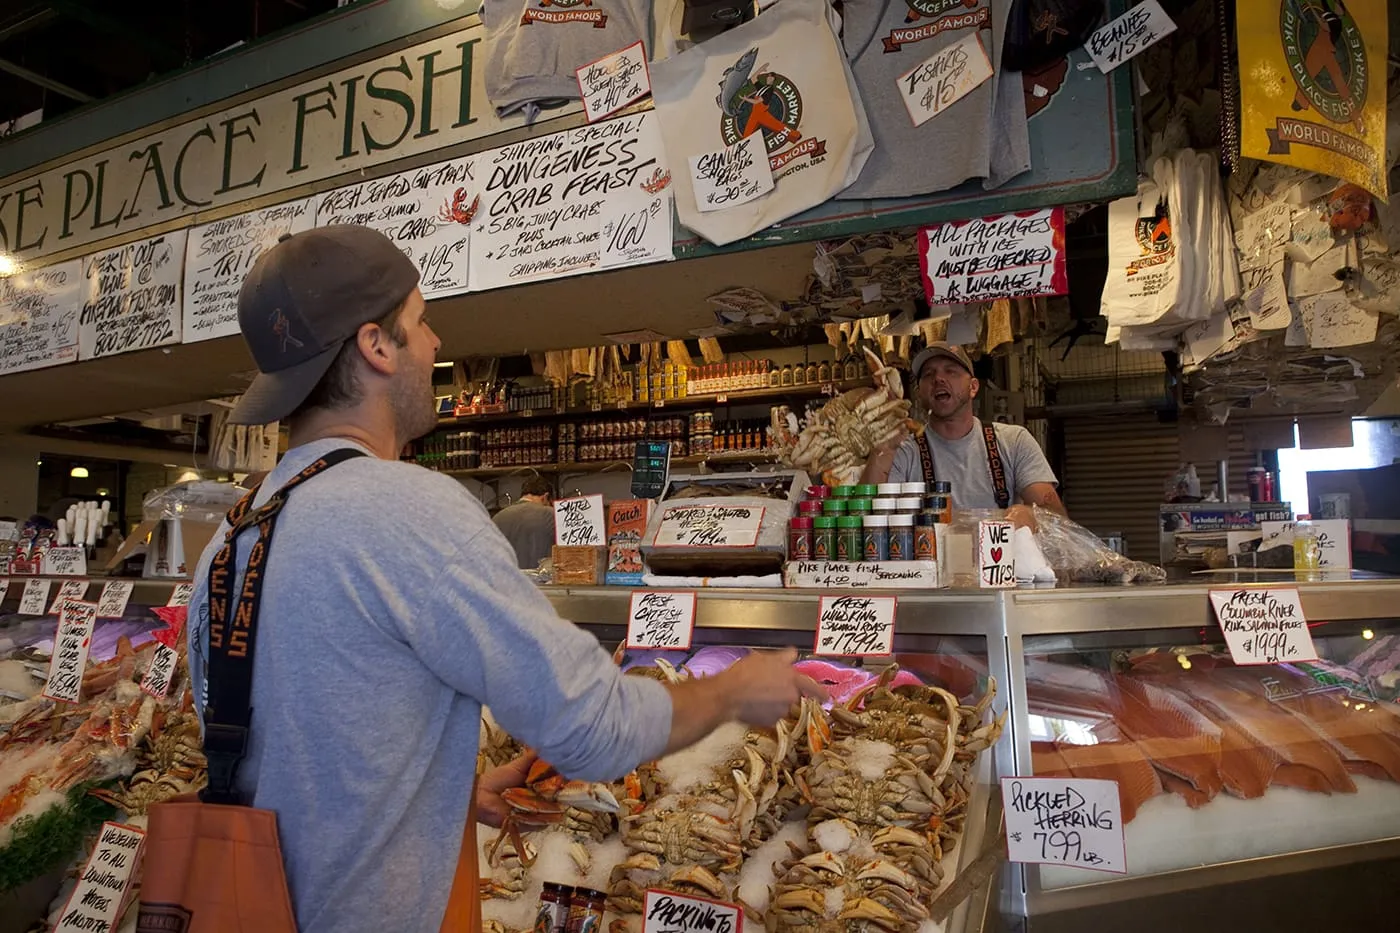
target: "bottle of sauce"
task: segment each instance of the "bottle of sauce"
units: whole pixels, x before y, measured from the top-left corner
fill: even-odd
[[[606,894],[600,891],[584,888],[576,888],[571,895],[565,933],[601,933],[602,925],[606,902]]]
[[[551,882],[544,882],[534,927],[534,933],[565,933],[567,925],[573,888],[568,886]]]
[[[914,560],[931,561],[937,560],[938,555],[937,540],[937,525],[941,523],[941,515],[931,511],[923,511],[916,516],[914,534]]]

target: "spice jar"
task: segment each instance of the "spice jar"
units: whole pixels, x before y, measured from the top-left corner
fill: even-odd
[[[915,527],[914,560],[931,561],[936,560],[938,555],[937,542],[937,526],[940,522],[941,516],[934,512],[926,511],[916,516]]]
[[[789,525],[788,548],[788,560],[810,560],[812,556],[812,541],[813,519],[809,516],[799,516],[791,519]]]
[[[843,499],[854,498],[856,486],[852,485],[840,485],[833,487],[832,498]]]
[[[565,933],[569,914],[571,896],[573,891],[573,887],[551,882],[545,882],[540,898],[534,929],[537,933]]]
[[[922,510],[922,506],[921,499],[916,496],[903,496],[896,500],[896,512],[914,515]]]
[[[842,498],[830,498],[822,501],[822,514],[835,517],[846,514],[848,510],[849,500]]]
[[[816,516],[813,521],[812,556],[813,560],[828,561],[836,559],[836,553],[837,517],[832,515]]]
[[[875,498],[872,502],[872,512],[876,514],[891,514],[896,510],[897,504],[897,500],[892,497]]]
[[[925,497],[923,501],[924,506],[923,511],[930,511],[939,514],[941,523],[950,524],[952,520],[952,512],[949,497],[945,494],[937,494],[932,496]]]
[[[877,485],[877,495],[881,497],[897,498],[900,494],[902,489],[902,484],[898,483],[890,483],[881,483]]]
[[[868,514],[863,517],[863,560],[868,561],[884,561],[890,559],[889,550],[889,516],[884,514]]]
[[[863,530],[863,517],[859,515],[837,516],[836,560],[848,562],[860,561],[863,556],[864,541]]]
[[[566,933],[600,933],[603,918],[606,907],[606,894],[600,891],[579,887],[571,894]]]
[[[942,495],[951,497],[951,483],[947,481],[935,481],[929,491],[935,495]]]
[[[872,502],[873,500],[869,498],[855,498],[847,500],[847,513],[853,515],[864,515],[873,512]]]
[[[913,559],[914,553],[914,520],[915,516],[911,513],[899,513],[888,516],[889,528],[889,538],[888,549],[889,559],[893,561],[904,561]]]
[[[832,489],[830,486],[822,485],[811,485],[806,488],[805,493],[806,499],[825,499],[830,497]]]
[[[823,510],[824,500],[818,499],[808,499],[798,503],[798,510],[800,515],[811,517],[822,514]]]
[[[926,484],[921,481],[917,482],[906,482],[901,484],[900,495],[905,497],[910,496],[923,497],[926,493]]]

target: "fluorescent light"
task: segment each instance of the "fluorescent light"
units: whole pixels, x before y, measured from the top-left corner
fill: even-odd
[[[441,361],[433,363],[435,368],[451,368],[454,364],[450,361]]]
[[[75,466],[70,471],[70,477],[75,478],[89,478],[89,472],[87,468],[82,466]]]

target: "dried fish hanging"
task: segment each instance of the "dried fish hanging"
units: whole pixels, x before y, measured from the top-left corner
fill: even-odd
[[[716,364],[724,362],[724,353],[717,339],[713,337],[704,337],[699,339],[699,346],[702,357],[706,364]]]

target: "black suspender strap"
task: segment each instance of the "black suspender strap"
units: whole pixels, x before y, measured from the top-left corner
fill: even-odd
[[[329,468],[347,460],[367,454],[351,447],[332,451],[309,465],[284,485],[262,507],[252,508],[258,489],[248,492],[226,516],[230,527],[223,544],[211,562],[208,580],[209,614],[209,648],[204,748],[208,762],[209,785],[200,795],[206,803],[242,804],[234,785],[239,764],[247,752],[251,719],[251,693],[257,622],[272,537],[277,518],[291,490]],[[259,535],[249,554],[241,592],[234,594],[236,542],[240,532],[256,526]]]
[[[986,444],[989,466],[996,502],[999,509],[1007,509],[1010,504],[1010,497],[1005,470],[1000,453],[993,423],[983,424],[984,439]]]
[[[1005,470],[996,437],[994,424],[983,424],[983,435],[987,451],[990,476],[998,509],[1005,509],[1009,507],[1011,499]],[[931,489],[935,479],[933,455],[926,429],[921,434],[918,446],[924,481]]]

